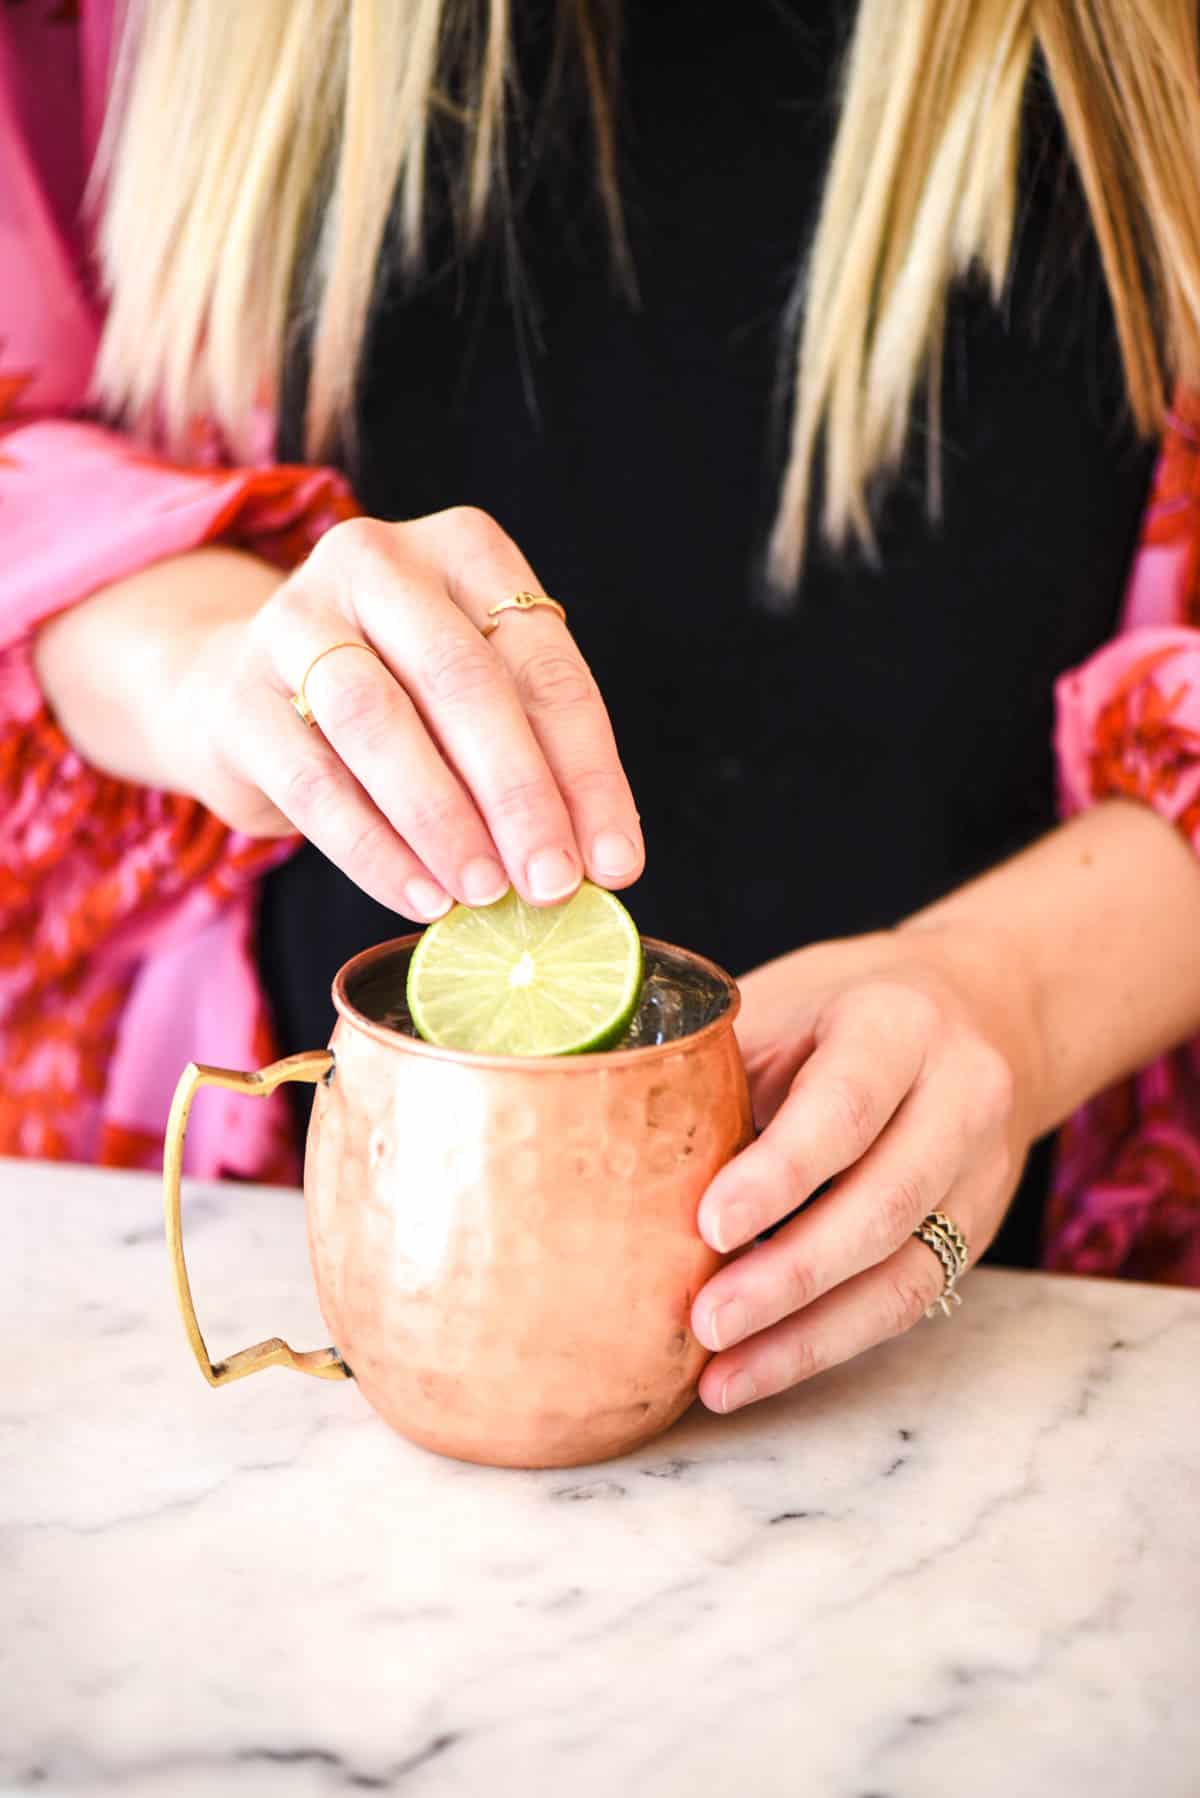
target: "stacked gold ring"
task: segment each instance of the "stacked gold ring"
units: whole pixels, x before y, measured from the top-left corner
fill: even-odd
[[[948,1318],[952,1313],[952,1308],[961,1305],[961,1295],[956,1291],[958,1281],[967,1269],[969,1258],[967,1239],[957,1224],[946,1213],[934,1212],[926,1217],[914,1233],[938,1258],[943,1268],[944,1282],[942,1291],[926,1311],[926,1317],[932,1317],[938,1309]]]

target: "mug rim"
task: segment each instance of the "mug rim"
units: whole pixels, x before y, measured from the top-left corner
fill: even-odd
[[[698,966],[726,990],[730,1002],[720,1014],[696,1031],[662,1043],[572,1054],[533,1056],[487,1054],[437,1045],[382,1024],[358,1009],[347,994],[347,982],[373,963],[401,950],[415,948],[423,933],[415,932],[370,946],[348,959],[335,975],[331,990],[335,1010],[348,1025],[389,1049],[447,1063],[503,1071],[590,1072],[602,1067],[645,1065],[691,1049],[732,1028],[741,1009],[741,991],[735,978],[708,957],[660,939],[639,935],[644,950],[665,951]]]

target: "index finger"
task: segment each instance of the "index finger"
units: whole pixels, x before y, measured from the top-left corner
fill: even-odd
[[[524,591],[541,595],[541,588],[520,550],[493,519],[470,508],[459,508],[421,521],[421,528],[442,545],[442,565],[453,599],[481,631],[496,623],[487,640],[508,671],[527,719],[565,800],[589,879],[612,888],[628,885],[640,875],[644,864],[644,846],[634,798],[619,755],[608,713],[593,675],[564,621],[549,606],[492,613],[492,608]]]
[[[420,528],[363,520],[335,527],[342,534],[337,558],[331,548],[314,575],[312,604],[327,610],[331,581],[337,600],[398,682],[440,754],[472,799],[508,877],[527,901],[548,906],[565,899],[580,885],[582,862],[566,803],[520,704],[507,668],[452,596],[436,559],[415,547]],[[355,763],[355,773],[369,792],[385,792],[400,778],[410,786],[420,775],[405,755],[403,737],[394,728],[381,731],[373,720]],[[429,811],[437,797],[410,791],[409,804],[423,805],[435,835],[440,820]]]
[[[701,1202],[698,1221],[702,1236],[722,1253],[744,1245],[797,1209],[825,1183],[860,1159],[890,1122],[921,1071],[925,1047],[918,1032],[890,1015],[885,1002],[847,1003],[834,1017],[826,1034],[798,1072],[786,1099],[760,1137],[717,1174]]]

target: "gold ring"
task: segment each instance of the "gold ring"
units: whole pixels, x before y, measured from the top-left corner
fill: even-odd
[[[340,649],[353,648],[366,651],[379,659],[377,651],[369,644],[360,640],[340,640],[324,649],[314,656],[306,668],[296,691],[290,697],[290,702],[300,717],[307,726],[312,727],[317,723],[306,696],[306,683],[316,665],[327,656]]]
[[[489,622],[482,627],[482,633],[486,638],[499,628],[501,614],[509,610],[528,611],[537,607],[545,607],[554,611],[562,621],[566,620],[566,609],[558,602],[548,596],[522,591],[490,608],[488,614]]]
[[[944,1316],[950,1317],[952,1307],[961,1305],[961,1295],[956,1291],[958,1281],[966,1270],[969,1259],[967,1239],[957,1224],[945,1213],[935,1212],[928,1215],[913,1234],[935,1253],[943,1268],[944,1283],[942,1291],[925,1312],[927,1319],[940,1309]]]

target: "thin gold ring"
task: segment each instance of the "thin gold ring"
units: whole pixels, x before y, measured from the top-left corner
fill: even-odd
[[[379,659],[378,652],[369,644],[360,640],[341,640],[330,645],[314,656],[306,668],[297,689],[290,697],[290,702],[306,725],[313,728],[317,722],[306,695],[306,683],[316,665],[327,656],[340,649],[349,648],[364,650]]]
[[[489,609],[488,616],[490,621],[482,627],[482,633],[486,638],[498,629],[501,621],[500,615],[509,610],[526,611],[539,607],[552,609],[565,624],[567,611],[559,602],[545,595],[522,591]]]
[[[961,1295],[957,1291],[957,1283],[967,1268],[969,1257],[967,1238],[957,1224],[946,1213],[934,1212],[927,1216],[913,1234],[936,1255],[943,1268],[943,1289],[926,1311],[925,1316],[930,1319],[939,1309],[946,1318],[952,1315],[952,1308],[962,1305]]]

